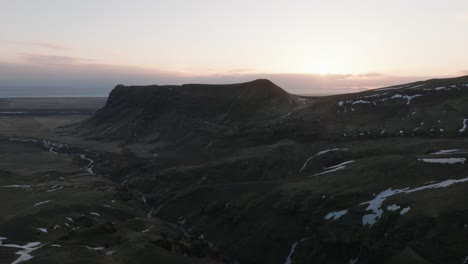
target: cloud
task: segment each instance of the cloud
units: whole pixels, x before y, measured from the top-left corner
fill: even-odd
[[[66,49],[65,46],[56,43],[46,42],[34,42],[30,44],[33,45],[44,48],[52,50],[64,50]]]
[[[36,64],[69,64],[88,63],[93,62],[93,60],[82,58],[65,56],[47,55],[31,53],[18,53],[17,55],[27,63]]]
[[[252,72],[255,70],[251,69],[233,69],[226,72],[232,74],[237,73],[243,73]]]
[[[236,70],[230,73],[205,75],[192,75],[185,73],[119,65],[99,64],[92,60],[83,58],[27,53],[20,53],[23,63],[0,63],[0,97],[27,96],[106,96],[116,84],[139,85],[160,84],[209,83],[207,84],[245,82],[262,78],[269,79],[292,94],[307,94],[320,95],[346,93],[412,82],[429,78],[429,77],[407,76],[409,77],[393,76],[372,72],[361,74],[314,74],[268,73],[255,73],[248,71]]]
[[[376,72],[367,72],[369,73],[359,74],[358,73],[357,77],[364,78],[375,78],[384,77],[384,75],[380,73]]]
[[[468,70],[463,70],[459,71],[460,74],[463,75],[468,75]]]
[[[66,46],[63,45],[58,43],[50,42],[36,42],[18,41],[6,41],[6,43],[12,44],[18,46],[16,45],[32,47],[48,50],[57,51],[62,51],[67,49]]]

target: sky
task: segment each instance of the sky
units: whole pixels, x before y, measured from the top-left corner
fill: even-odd
[[[431,78],[459,76],[468,74],[468,0],[340,0],[317,1],[313,0],[239,0],[235,1],[219,0],[137,0],[0,0],[0,97],[17,96],[105,96],[117,84],[140,84],[224,83],[241,82],[261,78],[268,78],[290,92],[302,94],[333,94],[350,92]]]

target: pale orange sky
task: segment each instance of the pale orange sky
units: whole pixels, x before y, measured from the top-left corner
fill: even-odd
[[[363,0],[359,1],[345,0],[318,1],[310,0],[283,1],[243,0],[236,1],[210,0],[188,1],[177,0],[157,1],[104,0],[58,1],[49,0],[31,1],[1,1],[0,22],[0,91],[17,87],[48,86],[69,88],[108,89],[119,82],[138,83],[226,82],[247,80],[251,78],[269,77],[289,90],[305,93],[328,93],[345,92],[349,88],[377,87],[424,78],[454,76],[468,74],[468,1],[464,0],[411,0]]]

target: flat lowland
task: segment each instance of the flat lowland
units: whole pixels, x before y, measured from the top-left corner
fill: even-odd
[[[33,136],[38,137],[43,136],[47,137],[53,135],[53,130],[60,126],[64,126],[73,123],[78,122],[88,117],[105,104],[106,98],[52,98],[0,98],[0,136]]]
[[[186,231],[175,225],[155,218],[149,218],[140,197],[133,197],[126,188],[112,179],[98,163],[101,158],[98,153],[64,144],[73,141],[71,137],[59,136],[60,127],[78,122],[91,116],[84,111],[95,111],[104,105],[106,99],[98,98],[20,98],[18,99],[2,99],[0,105],[8,107],[12,112],[28,110],[29,114],[10,114],[0,115],[0,263],[20,263],[28,259],[28,263],[154,263],[154,258],[166,263],[199,263],[214,264],[219,262],[202,256],[212,255],[206,242],[194,240],[185,235]],[[163,247],[177,248],[183,255],[174,256]],[[73,109],[77,114],[60,114],[64,110]],[[57,139],[59,143],[48,140]],[[49,114],[43,114],[46,109]]]
[[[19,98],[0,98],[0,109],[10,109],[14,111],[17,111],[21,109],[38,110],[57,110],[66,109],[89,110],[96,110],[102,107],[105,103],[107,99],[106,97],[23,97]]]
[[[107,98],[103,97],[64,98],[60,97],[33,97],[31,98],[0,98],[0,137],[14,137],[44,139],[77,145],[87,148],[92,148],[97,146],[93,143],[85,141],[78,137],[59,135],[59,133],[64,127],[84,120],[88,118],[99,109],[105,105]],[[96,144],[102,148],[111,151],[116,151],[114,144],[104,144]]]

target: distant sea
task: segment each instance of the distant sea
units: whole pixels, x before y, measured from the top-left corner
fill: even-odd
[[[0,98],[30,97],[107,97],[112,88],[78,88],[74,89],[68,88],[48,88],[50,87],[42,88],[23,88],[6,88],[0,86]]]

